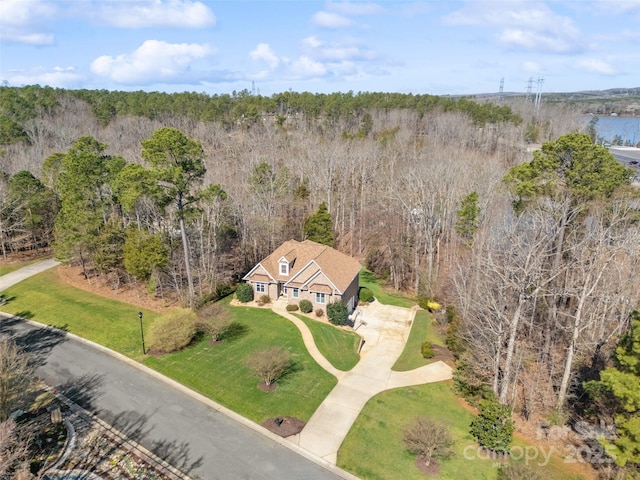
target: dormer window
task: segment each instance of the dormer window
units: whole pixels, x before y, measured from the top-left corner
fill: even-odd
[[[282,260],[279,264],[279,270],[281,275],[285,275],[288,276],[289,274],[289,264],[286,262],[282,262]]]

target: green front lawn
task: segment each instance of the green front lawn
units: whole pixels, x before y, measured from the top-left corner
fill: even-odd
[[[310,330],[314,339],[316,345],[324,357],[338,370],[347,371],[351,370],[359,361],[360,357],[357,351],[360,344],[361,337],[353,332],[346,331],[324,323],[310,319],[302,315],[295,315],[305,323]]]
[[[417,302],[408,298],[401,292],[396,292],[391,289],[386,288],[381,284],[381,280],[376,277],[373,273],[363,268],[360,272],[359,281],[360,287],[365,287],[369,289],[373,292],[375,299],[381,303],[396,306],[411,308]]]
[[[402,388],[384,392],[374,397],[367,403],[338,452],[338,466],[368,480],[380,479],[389,480],[425,479],[424,475],[415,465],[415,456],[406,452],[403,441],[403,431],[419,415],[432,417],[440,420],[449,426],[450,431],[456,442],[455,449],[456,454],[452,459],[442,462],[438,479],[496,479],[495,471],[490,462],[473,462],[463,459],[464,446],[475,443],[468,431],[473,415],[461,407],[452,391],[449,381],[419,386]]]
[[[427,416],[441,421],[447,425],[454,440],[454,454],[450,459],[439,462],[439,474],[431,477],[441,480],[492,480],[497,478],[496,462],[485,457],[468,431],[474,415],[464,408],[452,391],[452,382],[441,382],[424,385],[401,388],[384,392],[370,399],[354,424],[338,452],[338,466],[364,479],[371,480],[423,480],[427,477],[415,465],[416,458],[405,450],[403,439],[404,430],[419,416]],[[564,462],[556,455],[549,465],[542,469],[543,478],[570,479],[576,478],[575,466]],[[520,447],[513,452],[517,453],[528,447],[534,451],[532,446],[517,439],[513,444]],[[540,457],[529,461],[530,466],[538,467],[544,460]]]
[[[246,307],[229,307],[237,332],[219,344],[211,345],[207,339],[203,339],[193,346],[180,352],[159,357],[146,357],[144,364],[178,381],[257,423],[276,416],[291,416],[307,421],[337,382],[335,378],[320,367],[307,352],[298,329],[289,321],[269,310]],[[259,378],[253,375],[247,366],[247,360],[252,352],[269,349],[274,346],[280,346],[290,351],[294,365],[292,371],[279,380],[274,391],[266,393],[258,388]]]
[[[268,310],[243,307],[227,307],[236,323],[235,336],[218,345],[211,345],[203,338],[181,352],[160,357],[144,356],[145,364],[256,422],[275,416],[291,416],[307,421],[318,406],[336,384],[336,378],[324,371],[311,357],[304,346],[300,333],[292,323]],[[4,292],[8,302],[1,307],[2,311],[58,327],[107,347],[137,360],[142,360],[140,327],[137,307],[95,295],[67,285],[58,278],[55,268],[22,281]],[[266,394],[257,388],[259,381],[247,368],[246,360],[251,353],[277,345],[286,348],[292,354],[294,369],[280,381],[276,390]],[[160,315],[155,312],[142,310],[145,334]]]
[[[8,288],[4,293],[7,303],[0,308],[4,312],[33,320],[46,325],[55,326],[82,337],[88,339],[135,359],[142,358],[141,334],[138,314],[139,308],[125,303],[112,300],[66,285],[59,278],[55,269],[50,269]],[[142,308],[145,332],[160,314]]]
[[[417,310],[409,337],[402,353],[392,368],[395,371],[408,371],[431,363],[433,360],[424,358],[421,353],[421,346],[424,341],[428,341],[435,345],[444,347],[445,343],[439,334],[432,315],[427,310]]]

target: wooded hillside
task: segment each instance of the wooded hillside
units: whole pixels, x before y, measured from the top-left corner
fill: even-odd
[[[286,239],[305,239],[307,221],[314,213],[329,214],[335,247],[359,259],[394,288],[450,306],[448,343],[458,356],[457,386],[468,395],[493,395],[528,419],[542,418],[554,411],[588,414],[584,380],[596,380],[622,334],[630,332],[630,314],[639,304],[640,238],[637,190],[629,186],[630,173],[584,133],[575,111],[560,105],[543,105],[536,119],[532,104],[521,101],[499,105],[445,97],[375,93],[318,95],[288,92],[268,97],[254,96],[245,91],[228,95],[53,90],[39,87],[0,89],[0,170],[0,229],[3,252],[52,246],[58,259],[82,266],[86,276],[105,276],[115,288],[123,282],[144,282],[152,295],[178,295],[185,304],[196,305],[223,293],[252,266]],[[584,406],[567,408],[579,398]]]

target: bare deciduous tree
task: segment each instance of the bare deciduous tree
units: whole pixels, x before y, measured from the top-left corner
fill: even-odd
[[[29,471],[29,440],[19,436],[17,426],[14,420],[9,419],[0,423],[0,478],[6,479],[10,478],[19,479],[30,479],[32,477]]]
[[[29,362],[28,355],[21,350],[12,340],[6,339],[0,339],[0,421],[5,421],[8,417],[14,407],[19,406],[19,403],[27,392],[27,387],[31,382],[33,378],[33,369]]]
[[[252,371],[263,380],[267,387],[283,376],[291,366],[291,361],[289,352],[280,347],[272,347],[271,349],[255,352],[249,357],[247,364]]]
[[[449,457],[452,453],[453,440],[448,429],[445,425],[427,417],[417,417],[412,425],[405,430],[403,439],[408,451],[419,456],[424,462],[428,467],[434,459],[444,459]]]

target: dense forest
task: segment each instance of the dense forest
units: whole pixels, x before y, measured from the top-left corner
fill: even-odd
[[[637,471],[640,461],[640,428],[637,424],[640,391],[621,392],[616,379],[625,375],[638,383],[640,329],[632,319],[640,301],[636,275],[640,268],[639,191],[630,185],[630,172],[593,141],[574,108],[561,104],[543,105],[535,114],[532,103],[508,99],[498,105],[473,99],[385,93],[316,94],[287,92],[263,98],[242,90],[231,95],[175,94],[1,87],[0,94],[0,241],[3,253],[51,248],[59,260],[81,266],[86,278],[101,276],[116,289],[125,282],[143,282],[151,295],[179,297],[185,305],[197,306],[226,292],[247,270],[285,240],[307,237],[308,219],[318,212],[330,217],[335,248],[355,257],[394,288],[447,305],[447,343],[457,356],[456,386],[467,398],[492,396],[529,422],[550,419],[615,422],[621,435],[606,448],[617,463],[611,474]]]

